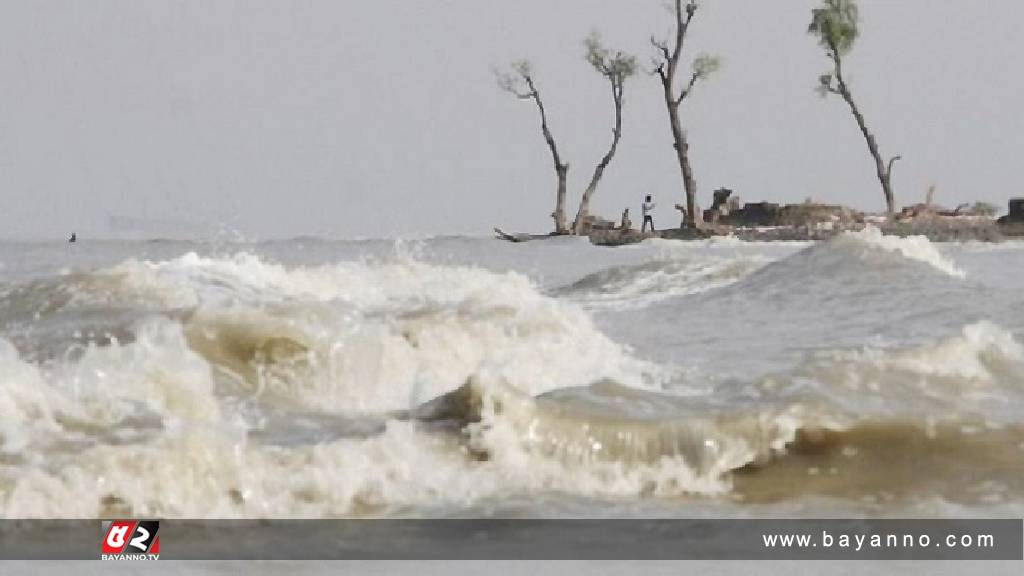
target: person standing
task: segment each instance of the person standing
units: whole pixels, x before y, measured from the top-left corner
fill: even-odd
[[[648,224],[649,224],[652,232],[656,232],[655,228],[652,213],[656,206],[651,195],[647,195],[642,205],[643,220],[642,233],[646,233]]]

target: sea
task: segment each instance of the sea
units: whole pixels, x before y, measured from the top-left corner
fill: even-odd
[[[167,241],[0,242],[0,518],[623,518],[1021,517],[1024,513],[1024,242],[937,244],[922,238],[895,238],[870,228],[818,243],[749,243],[729,238],[692,242],[656,240],[609,249],[570,237],[515,244],[484,236],[357,240]]]

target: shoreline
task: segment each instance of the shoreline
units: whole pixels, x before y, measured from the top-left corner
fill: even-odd
[[[975,221],[949,221],[930,220],[926,221],[874,223],[866,223],[836,228],[821,228],[805,226],[753,227],[719,227],[670,229],[646,234],[635,230],[593,230],[588,236],[593,245],[611,247],[635,244],[654,238],[679,241],[696,241],[714,238],[733,238],[745,242],[810,242],[827,241],[845,232],[856,232],[874,224],[884,235],[902,237],[923,236],[932,242],[949,243],[978,242],[996,244],[1015,239],[1024,239],[1024,223],[998,224],[995,220]]]

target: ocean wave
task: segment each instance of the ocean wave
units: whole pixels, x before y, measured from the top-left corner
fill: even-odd
[[[189,346],[221,373],[240,377],[247,387],[329,410],[356,412],[402,409],[457,388],[472,374],[494,373],[531,394],[609,376],[642,388],[657,378],[655,366],[632,359],[629,352],[603,335],[577,305],[547,297],[526,277],[515,273],[498,274],[471,267],[435,266],[402,257],[380,262],[346,262],[333,265],[288,268],[245,253],[229,258],[207,258],[189,254],[166,262],[128,262],[93,273],[46,280],[45,291],[37,282],[15,291],[19,298],[4,298],[0,306],[9,316],[21,309],[23,323],[33,330],[32,339],[16,339],[23,348],[45,346],[38,331],[53,316],[75,311],[69,322],[80,328],[82,309],[124,307],[140,312],[125,321],[143,325],[154,312],[179,324]],[[135,328],[105,327],[112,339],[123,344],[134,338]],[[65,343],[68,325],[54,321],[53,337]]]
[[[746,250],[754,250],[762,248],[800,248],[814,246],[817,242],[812,240],[773,240],[769,241],[745,240],[733,235],[713,236],[708,239],[683,241],[655,238],[646,240],[640,245],[653,247],[665,254],[673,254],[692,251],[694,247],[705,248],[724,248]]]
[[[998,243],[993,242],[971,241],[963,242],[956,244],[965,252],[972,253],[1009,252],[1017,252],[1024,251],[1024,240],[1012,238]]]
[[[588,308],[605,308],[623,310],[642,308],[666,299],[700,293],[729,285],[766,264],[770,260],[757,256],[738,256],[701,260],[695,260],[687,258],[669,259],[659,259],[639,264],[611,267],[585,277],[569,285],[555,290],[553,294],[579,303]]]
[[[23,446],[31,441],[51,442],[61,440],[49,434],[32,437],[31,427],[66,435],[64,439],[87,439],[88,433],[151,417],[162,423],[195,422],[218,423],[224,419],[214,393],[214,383],[210,366],[188,346],[179,326],[167,320],[142,325],[134,343],[82,347],[68,351],[64,361],[41,365],[22,359],[15,347],[5,340],[0,339],[0,373],[3,377],[0,400],[4,407],[0,423],[11,426],[0,438],[0,452],[17,453],[11,446]]]
[[[626,387],[610,381],[533,395],[512,387],[500,377],[477,376],[461,388],[416,409],[387,415],[376,432],[296,444],[259,441],[251,424],[215,393],[210,377],[185,371],[161,372],[148,360],[148,345],[126,355],[136,358],[135,380],[106,376],[111,385],[96,385],[84,406],[70,407],[63,388],[14,357],[8,345],[2,357],[8,375],[19,369],[23,385],[0,397],[4,410],[36,425],[36,454],[44,436],[55,440],[43,459],[24,458],[26,446],[5,436],[0,458],[7,464],[0,475],[0,517],[95,517],[118,514],[176,517],[307,517],[390,514],[409,507],[470,507],[488,499],[559,494],[596,498],[643,498],[720,497],[760,504],[818,495],[883,506],[920,493],[966,504],[1016,500],[1024,491],[1019,459],[1024,451],[1024,430],[1019,423],[995,423],[970,413],[863,412],[832,401],[830,396],[763,388],[746,402],[710,405],[698,396],[674,396]],[[913,388],[915,375],[975,379],[969,389],[1007,377],[999,366],[1018,359],[1020,348],[989,327],[971,327],[958,339],[883,354],[835,353],[833,357],[900,370]],[[150,434],[111,435],[128,417],[142,420],[136,412],[103,412],[101,405],[143,401],[156,413],[175,416],[158,420]],[[917,362],[923,356],[942,353],[958,342],[983,364],[962,369],[954,359],[945,368]],[[171,363],[210,372],[170,325],[148,337],[172,341],[182,356]],[[179,389],[183,381],[192,382],[185,405],[173,404],[163,391]],[[85,443],[80,436],[108,429],[108,438]],[[813,370],[797,369],[793,378],[821,378]]]
[[[406,259],[383,262],[355,262],[311,268],[286,268],[246,254],[220,260],[190,255],[164,262],[129,262],[97,272],[46,280],[47,291],[34,284],[6,302],[9,310],[20,310],[25,294],[33,297],[25,317],[54,325],[53,334],[0,342],[0,516],[92,516],[124,510],[174,516],[353,513],[363,506],[392,506],[441,492],[440,500],[477,493],[453,477],[466,473],[465,450],[451,437],[439,441],[410,422],[387,421],[387,415],[459,388],[469,378],[501,381],[528,395],[612,377],[641,388],[655,383],[658,368],[637,359],[599,332],[580,308],[544,295],[521,274],[497,274],[474,268],[433,266]],[[80,325],[82,309],[111,309],[113,305],[149,311],[126,320],[130,337],[68,343],[64,329]],[[291,420],[285,428],[309,416],[326,427],[347,428],[347,418],[370,413],[382,419],[383,433],[339,434],[327,430],[304,442],[288,430],[273,430],[272,419]],[[34,358],[43,338],[57,338],[65,347],[41,361]],[[278,486],[299,466],[305,471],[293,487]],[[423,474],[450,462],[451,476]],[[444,495],[454,485],[469,491]]]
[[[893,254],[898,254],[907,259],[924,263],[943,273],[956,278],[963,278],[967,275],[949,259],[940,253],[933,243],[923,236],[900,237],[883,235],[879,228],[872,226],[868,226],[860,231],[843,233],[832,242],[832,246],[836,249],[854,252],[865,258],[870,258],[870,253],[866,252],[863,248],[878,249]]]
[[[0,475],[0,514],[9,517],[92,517],[119,514],[171,517],[303,517],[385,515],[411,507],[466,508],[487,500],[557,494],[594,498],[725,498],[760,504],[819,495],[885,506],[920,493],[961,503],[1015,501],[1024,489],[1020,468],[1024,431],[1020,426],[986,426],[983,421],[890,419],[844,420],[810,404],[771,403],[742,410],[700,413],[683,399],[631,390],[607,383],[533,398],[497,382],[473,382],[470,393],[447,399],[447,411],[432,413],[460,422],[454,433],[414,419],[388,419],[379,433],[366,438],[342,438],[318,443],[282,446],[256,442],[242,428],[174,426],[145,443],[96,443],[66,455],[50,454],[49,466],[36,465]]]
[[[891,286],[906,289],[921,283],[957,282],[965,278],[966,274],[924,237],[904,238],[885,236],[876,228],[870,226],[861,232],[846,232],[828,241],[816,244],[789,256],[768,264],[718,292],[730,295],[736,293],[756,295],[758,299],[815,296],[834,299],[876,294],[884,287]]]
[[[764,466],[748,466],[732,475],[732,498],[748,505],[762,505],[783,502],[813,502],[816,497],[856,503],[859,514],[886,516],[906,514],[907,508],[930,510],[927,515],[948,516],[947,509],[957,506],[971,509],[988,508],[998,516],[1011,516],[1021,507],[1024,488],[1021,460],[1024,455],[1024,426],[989,426],[983,421],[929,421],[892,419],[860,422],[840,430],[820,429],[802,429],[783,455]]]
[[[664,368],[643,362],[600,332],[577,304],[545,295],[528,278],[467,267],[434,266],[406,258],[291,268],[245,254],[223,259],[190,255],[163,262],[128,262],[101,271],[46,280],[57,298],[32,289],[0,297],[5,314],[26,308],[60,328],[62,314],[120,306],[148,311],[125,320],[130,337],[76,344],[37,362],[30,353],[36,339],[0,340],[0,517],[298,517],[385,515],[417,509],[472,506],[490,500],[558,494],[598,498],[733,498],[762,503],[814,494],[852,499],[874,498],[881,505],[904,484],[960,502],[1019,498],[1024,491],[1020,462],[1024,441],[1018,415],[1000,405],[1020,406],[1024,351],[1011,332],[990,323],[971,324],[954,337],[895,349],[870,348],[821,351],[790,370],[740,384],[735,398],[723,390],[674,396],[658,392]],[[866,270],[913,271],[934,282],[938,277],[934,264],[853,236],[814,248],[749,275],[777,283],[806,281],[808,258],[834,267],[821,272],[845,284]],[[595,279],[594,287],[627,294],[634,270],[622,269],[620,279]]]
[[[367,438],[343,438],[310,444],[281,446],[253,441],[239,422],[167,425],[144,441],[92,442],[64,451],[50,449],[45,461],[17,462],[0,473],[0,515],[7,517],[96,517],[113,514],[154,515],[165,517],[316,517],[336,515],[382,514],[409,506],[469,506],[487,498],[556,492],[585,496],[663,496],[724,493],[730,484],[721,475],[754,459],[777,424],[766,418],[721,419],[635,419],[629,424],[625,419],[581,412],[559,398],[534,398],[497,382],[474,389],[483,397],[477,409],[460,405],[464,433],[438,433],[430,425],[413,420],[390,419],[380,433]],[[616,390],[598,392],[608,399]]]
[[[893,349],[875,347],[850,350],[832,350],[817,352],[780,381],[774,377],[766,379],[767,392],[777,392],[784,382],[796,383],[798,393],[810,391],[826,399],[830,405],[853,413],[883,417],[961,416],[982,417],[995,421],[1016,422],[1019,417],[1013,408],[1024,400],[1024,348],[1010,332],[990,322],[981,322],[964,327],[959,335],[915,346]]]

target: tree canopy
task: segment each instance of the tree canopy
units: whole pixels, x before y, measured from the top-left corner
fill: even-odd
[[[888,214],[893,214],[895,210],[895,199],[892,187],[892,171],[895,163],[902,158],[898,155],[891,158],[886,165],[880,152],[876,137],[869,131],[865,118],[857,106],[843,72],[843,55],[851,50],[859,35],[859,10],[855,0],[823,0],[821,6],[812,10],[812,18],[807,32],[814,36],[832,63],[832,71],[819,76],[817,90],[822,97],[832,94],[842,97],[848,105],[865,140],[875,164],[876,171],[885,196]]]
[[[812,20],[808,29],[809,33],[818,37],[820,45],[829,52],[831,57],[836,58],[850,51],[859,35],[859,9],[855,0],[824,0],[821,7],[812,10]]]
[[[693,74],[699,79],[706,79],[716,72],[721,68],[721,59],[719,56],[707,54],[700,54],[695,59],[693,63]]]
[[[532,66],[529,61],[524,59],[515,61],[510,65],[511,71],[495,69],[494,72],[498,85],[502,90],[510,93],[521,99],[528,99],[536,97],[536,89],[533,85],[533,77]]]
[[[585,40],[586,60],[600,73],[611,81],[620,83],[635,74],[637,70],[637,61],[635,57],[619,51],[614,52],[605,46],[599,33],[593,31]]]

